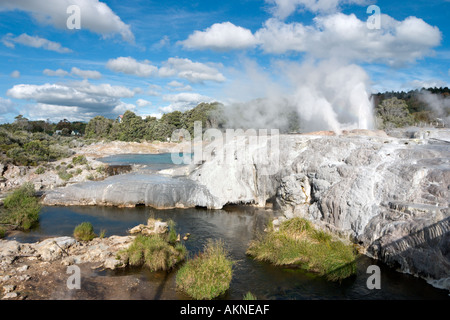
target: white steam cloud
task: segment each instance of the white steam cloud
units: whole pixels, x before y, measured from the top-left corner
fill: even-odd
[[[450,97],[448,96],[444,97],[444,96],[438,94],[434,94],[428,91],[424,90],[419,94],[419,99],[426,103],[432,110],[434,116],[443,120],[446,125],[450,124]]]
[[[244,103],[235,102],[229,103],[225,109],[225,118],[229,127],[240,128],[277,128],[285,132],[296,130],[307,131],[332,130],[338,133],[344,130],[373,128],[373,106],[370,100],[369,85],[369,77],[362,67],[352,64],[346,64],[333,59],[321,61],[308,60],[302,63],[288,62],[280,62],[275,65],[279,74],[283,75],[284,84],[272,79],[269,75],[254,64],[246,62],[245,76],[228,89],[237,101],[248,101],[252,95],[263,97],[263,99],[254,99]]]

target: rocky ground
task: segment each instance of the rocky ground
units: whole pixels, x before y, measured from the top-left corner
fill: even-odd
[[[146,235],[167,233],[168,227],[166,222],[150,219],[146,225],[140,225],[130,229],[130,236],[113,236],[106,238],[96,238],[91,241],[79,241],[71,237],[50,238],[36,243],[21,243],[11,240],[0,240],[0,299],[17,300],[27,299],[32,300],[85,299],[129,299],[133,287],[138,285],[136,277],[109,277],[101,274],[103,270],[111,270],[122,269],[127,266],[118,254],[129,247],[136,235],[141,233]],[[66,283],[75,284],[70,278],[74,273],[69,266],[76,266],[80,268],[80,287],[82,282],[83,290],[77,290]]]

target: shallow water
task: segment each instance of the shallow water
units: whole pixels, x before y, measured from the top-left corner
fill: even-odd
[[[222,239],[230,252],[231,257],[235,262],[233,278],[229,291],[218,299],[240,300],[249,290],[259,299],[383,299],[449,299],[448,292],[434,288],[423,280],[397,272],[380,263],[363,256],[357,260],[358,271],[356,275],[340,283],[330,282],[319,276],[300,270],[273,266],[267,263],[255,261],[245,253],[249,242],[262,232],[266,223],[273,217],[274,213],[270,210],[257,209],[252,207],[231,206],[221,210],[187,209],[155,210],[147,207],[129,208],[94,207],[44,207],[41,214],[39,228],[27,233],[21,233],[8,238],[23,242],[34,242],[46,237],[63,236],[70,236],[75,226],[83,222],[91,222],[97,234],[104,228],[107,236],[127,234],[127,229],[146,222],[149,217],[159,218],[166,220],[171,219],[175,221],[177,230],[179,234],[191,233],[191,237],[185,243],[191,257],[201,250],[209,239]],[[176,290],[175,281],[176,269],[170,272],[150,272],[144,268],[97,272],[97,276],[124,277],[122,276],[134,277],[140,284],[132,294],[131,299],[189,299],[184,295]],[[367,266],[377,264],[381,269],[381,290],[369,290],[365,284],[370,275],[366,274]]]
[[[174,164],[171,153],[164,153],[162,154],[122,154],[114,155],[97,159],[100,161],[106,163],[110,165],[142,165],[145,169],[154,170],[162,170],[172,168],[178,165]],[[180,165],[189,164],[189,159],[193,156],[190,154],[174,154],[178,157],[183,158],[183,163],[178,164]]]

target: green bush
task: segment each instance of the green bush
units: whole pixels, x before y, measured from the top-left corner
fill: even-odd
[[[39,175],[44,174],[46,170],[45,169],[44,167],[38,167],[40,168],[36,169],[35,173]]]
[[[71,173],[67,172],[65,168],[60,168],[58,171],[58,175],[62,180],[66,181],[70,180],[73,176]]]
[[[84,165],[88,164],[88,162],[85,156],[83,155],[79,155],[81,156],[77,156],[72,159],[72,163],[75,165]]]
[[[217,297],[226,292],[229,288],[232,277],[232,270],[233,262],[228,257],[228,253],[224,247],[223,241],[209,241],[205,247],[203,252],[196,257],[186,262],[179,270],[176,277],[176,282],[177,288],[196,300],[210,300]]]
[[[79,225],[75,227],[73,235],[78,240],[85,241],[89,241],[93,240],[96,236],[95,232],[94,234],[94,229],[92,224],[88,222],[84,222]]]
[[[186,248],[182,245],[178,243],[173,245],[168,242],[164,235],[159,235],[155,234],[150,236],[138,235],[128,249],[119,253],[119,256],[128,264],[132,266],[147,266],[151,271],[168,270],[174,267],[178,263],[184,259],[186,254]]]
[[[316,230],[308,221],[299,218],[295,218],[286,221],[281,224],[279,231],[271,231],[250,243],[247,253],[252,256],[257,260],[263,261],[267,261],[275,265],[296,265],[302,268],[319,274],[326,277],[329,281],[339,281],[348,277],[356,273],[356,266],[355,262],[357,255],[352,245],[348,245],[339,240],[333,240],[332,236],[324,231]]]
[[[5,237],[6,233],[6,230],[2,227],[0,227],[0,239]]]
[[[41,204],[40,206],[39,201],[35,196],[34,184],[26,183],[20,188],[16,190],[5,198],[4,203],[4,213],[2,219],[3,223],[10,224],[24,230],[28,230],[37,225],[39,218],[39,213],[41,209]]]

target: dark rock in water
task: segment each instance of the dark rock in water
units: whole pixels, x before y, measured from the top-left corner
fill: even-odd
[[[132,171],[132,166],[130,165],[107,165],[105,169],[107,176],[114,176],[116,175],[128,173]]]

